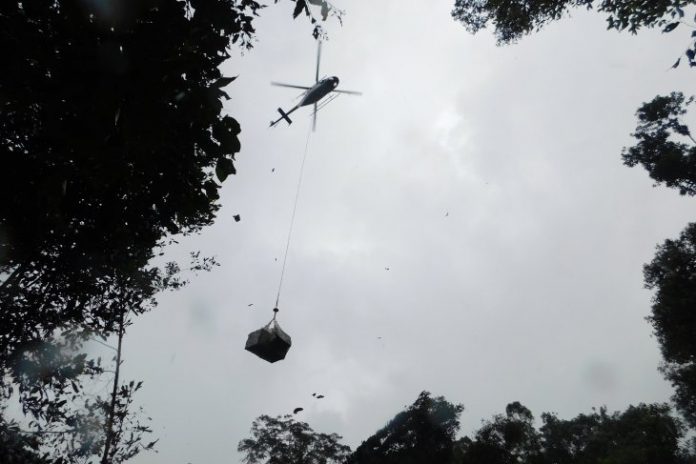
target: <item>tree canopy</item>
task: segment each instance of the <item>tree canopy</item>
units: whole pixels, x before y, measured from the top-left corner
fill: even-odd
[[[696,223],[690,223],[676,240],[669,239],[659,246],[653,261],[644,267],[645,287],[655,290],[650,320],[655,330],[665,362],[663,372],[676,388],[674,399],[677,406],[692,425],[696,428],[696,336],[696,260]]]
[[[462,22],[467,29],[474,34],[492,24],[498,43],[505,44],[513,42],[530,33],[538,31],[548,23],[565,17],[571,9],[580,8],[598,11],[607,14],[608,29],[627,30],[634,33],[643,28],[661,27],[667,32],[675,29],[679,24],[679,19],[684,17],[685,8],[696,3],[694,0],[662,0],[640,1],[592,0],[456,0],[451,14],[456,20]]]
[[[342,437],[336,434],[327,434],[315,432],[307,423],[295,420],[291,415],[272,417],[263,414],[253,422],[251,430],[252,438],[243,439],[238,446],[238,451],[245,454],[243,461],[247,464],[343,464],[350,451],[349,447],[339,443]]]
[[[368,438],[350,455],[348,448],[339,444],[340,436],[315,433],[306,423],[295,421],[292,416],[272,417],[262,416],[255,420],[251,428],[252,437],[241,441],[238,448],[243,454],[245,464],[300,464],[313,463],[378,464],[402,463],[407,464],[633,464],[693,464],[696,460],[696,442],[689,443],[687,430],[667,404],[639,404],[610,414],[605,407],[564,420],[553,413],[542,413],[540,426],[536,425],[533,412],[519,402],[508,403],[503,414],[498,414],[483,423],[472,435],[455,439],[463,406],[450,403],[443,397],[434,397],[424,391],[413,404],[398,414],[382,429]]]
[[[673,464],[690,462],[689,450],[680,448],[680,442],[685,436],[685,430],[681,423],[671,415],[669,406],[661,404],[630,406],[624,411],[611,414],[604,408],[566,420],[558,418],[555,414],[545,413],[541,415],[543,424],[539,429],[535,428],[532,412],[517,402],[507,405],[505,415],[497,415],[490,421],[485,422],[472,438],[464,437],[455,444],[455,464],[596,464],[619,464],[660,463]]]
[[[0,114],[1,146],[5,167],[1,172],[0,191],[6,200],[0,208],[1,272],[9,273],[0,296],[6,314],[17,312],[33,315],[32,324],[23,324],[37,331],[54,329],[55,315],[80,324],[89,317],[84,313],[108,301],[109,289],[116,277],[124,283],[154,277],[144,269],[167,233],[191,233],[212,222],[218,206],[214,168],[218,166],[219,180],[234,172],[233,157],[239,150],[239,125],[233,118],[221,115],[223,90],[234,78],[221,76],[218,66],[229,56],[227,49],[230,38],[249,41],[250,18],[231,1],[191,2],[163,1],[129,2],[119,12],[107,11],[100,4],[66,0],[58,2],[4,2],[0,10],[6,70],[1,77],[4,107]]]
[[[452,457],[452,445],[459,426],[459,417],[464,408],[460,405],[451,404],[442,397],[432,397],[429,392],[423,391],[414,403],[398,414],[383,428],[363,442],[347,460],[347,464],[413,464],[429,462],[448,463]]]
[[[505,415],[496,415],[493,420],[485,423],[475,434],[473,439],[464,436],[456,445],[457,458],[455,462],[463,464],[476,463],[504,464],[517,462],[532,463],[540,462],[541,445],[539,435],[533,424],[534,418],[530,410],[518,402],[507,404]]]
[[[694,102],[694,97],[687,98],[680,92],[674,92],[669,95],[655,97],[652,101],[645,103],[638,109],[637,114],[639,123],[633,136],[639,141],[635,146],[624,149],[622,156],[625,165],[632,167],[640,164],[647,170],[651,178],[659,184],[663,183],[668,187],[677,188],[682,195],[696,195],[696,142],[692,136],[688,127],[683,121],[683,117],[687,112],[687,107]]]

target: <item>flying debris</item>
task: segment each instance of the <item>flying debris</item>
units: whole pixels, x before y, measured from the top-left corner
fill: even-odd
[[[271,171],[272,173],[275,172],[275,168],[272,168]]]
[[[253,306],[253,303],[249,304],[246,306],[250,307]]]
[[[274,121],[271,121],[270,126],[272,127],[284,119],[289,125],[293,122],[288,116],[301,107],[311,105],[313,105],[313,130],[316,130],[316,116],[317,112],[337,97],[339,94],[362,95],[361,92],[342,90],[335,89],[338,85],[339,81],[338,77],[334,76],[319,79],[319,75],[321,52],[321,41],[318,41],[317,58],[317,62],[315,74],[315,83],[311,86],[304,86],[287,84],[275,82],[271,82],[272,85],[284,87],[300,89],[305,91],[301,94],[299,103],[286,112],[282,108],[278,108],[281,117]],[[329,97],[322,101],[322,99],[331,93]]]
[[[449,212],[446,212],[445,217],[448,217],[449,216]]]
[[[390,267],[385,267],[385,270],[388,271],[390,270]]]
[[[317,399],[321,399],[324,398],[324,395],[317,395],[316,397]]]
[[[236,215],[234,215],[233,218],[235,221],[235,222],[239,222],[241,220],[241,216],[238,214]]]
[[[302,411],[305,409],[301,407],[298,407],[293,410],[293,414],[297,414],[297,413]]]

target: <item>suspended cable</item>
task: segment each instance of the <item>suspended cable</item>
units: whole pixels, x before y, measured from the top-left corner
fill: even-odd
[[[291,241],[300,192],[303,179],[305,164],[308,152],[308,147],[310,136],[312,131],[311,126],[308,131],[303,155],[300,170],[296,191],[293,208],[283,259],[277,294],[274,311],[276,313],[279,306],[279,301],[281,293],[284,275],[286,268],[288,253]]]

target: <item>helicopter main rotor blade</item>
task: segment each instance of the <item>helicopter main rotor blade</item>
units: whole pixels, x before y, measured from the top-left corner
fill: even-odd
[[[321,40],[318,40],[317,57],[317,62],[315,76],[315,83],[319,81],[320,62],[321,56],[321,44],[322,44]]]
[[[362,92],[345,90],[333,90],[333,92],[346,94],[355,95],[362,95]]]
[[[292,88],[307,90],[309,90],[311,87],[295,85],[288,84],[276,82],[271,82],[271,85],[276,86]]]

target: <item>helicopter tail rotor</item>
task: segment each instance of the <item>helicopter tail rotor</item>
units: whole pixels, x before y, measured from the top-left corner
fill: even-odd
[[[297,106],[291,110],[287,113],[282,110],[282,108],[278,108],[278,111],[281,115],[281,117],[274,121],[271,121],[270,126],[271,127],[273,127],[282,120],[285,120],[289,125],[292,124],[292,120],[289,118],[289,114],[293,112],[294,110],[298,108]]]
[[[278,108],[278,111],[281,115],[282,119],[284,119],[288,124],[292,124],[292,120],[289,118],[288,114],[283,111],[282,108]]]
[[[272,127],[276,125],[278,123],[283,120],[285,120],[289,125],[292,124],[292,120],[289,118],[289,114],[290,114],[300,107],[299,106],[295,106],[287,112],[283,111],[283,109],[282,108],[278,108],[278,112],[280,113],[281,117],[276,120],[271,122],[270,126]]]

